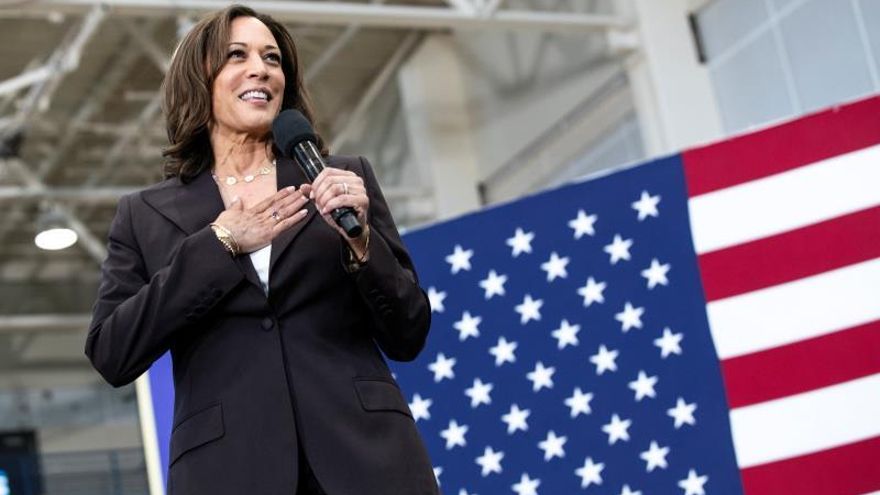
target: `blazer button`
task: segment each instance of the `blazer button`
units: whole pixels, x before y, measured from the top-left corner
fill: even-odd
[[[261,322],[261,326],[264,330],[268,331],[272,329],[274,326],[274,322],[271,317],[265,317]]]

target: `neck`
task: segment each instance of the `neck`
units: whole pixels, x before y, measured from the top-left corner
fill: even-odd
[[[211,143],[214,156],[214,173],[220,175],[245,175],[272,162],[271,149],[271,142],[265,139],[256,139],[249,136],[225,136],[212,132]]]

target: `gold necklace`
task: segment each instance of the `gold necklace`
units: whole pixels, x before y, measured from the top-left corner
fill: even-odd
[[[229,186],[235,185],[241,182],[249,183],[254,181],[257,177],[268,175],[276,168],[276,160],[272,160],[271,166],[265,166],[261,167],[253,174],[249,174],[240,178],[236,176],[232,175],[227,176],[223,179],[222,179],[212,172],[212,176],[217,183],[224,183]]]

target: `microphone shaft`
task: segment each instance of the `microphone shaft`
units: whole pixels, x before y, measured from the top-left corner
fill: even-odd
[[[314,143],[307,140],[299,143],[294,146],[293,150],[296,160],[301,167],[309,182],[313,182],[325,167],[323,160]],[[349,238],[355,238],[361,235],[363,228],[357,220],[356,214],[353,208],[347,207],[335,208],[331,213],[331,216],[334,220],[346,233]]]

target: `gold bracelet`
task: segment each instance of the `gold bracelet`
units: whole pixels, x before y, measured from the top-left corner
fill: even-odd
[[[237,242],[231,232],[223,226],[216,223],[211,223],[210,226],[214,232],[217,238],[223,245],[226,250],[233,256],[237,256],[240,252],[240,248]]]

